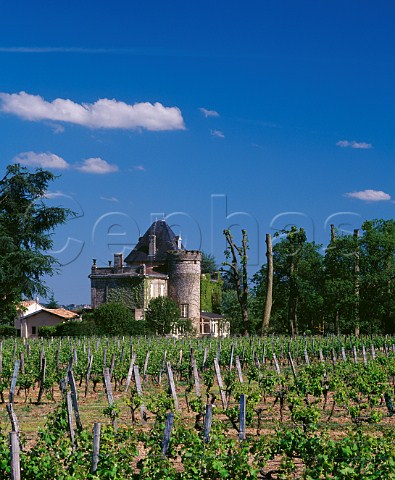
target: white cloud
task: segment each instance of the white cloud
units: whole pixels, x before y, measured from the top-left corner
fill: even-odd
[[[76,165],[75,168],[80,171],[85,173],[100,174],[104,174],[116,172],[118,171],[118,166],[114,164],[110,164],[104,160],[99,157],[89,158],[84,160],[81,165]]]
[[[373,145],[369,143],[363,142],[350,141],[346,140],[341,140],[336,143],[337,146],[344,148],[363,149],[369,149],[373,148]]]
[[[47,125],[51,128],[55,134],[59,134],[64,132],[65,130],[64,126],[56,123],[51,122],[47,122]]]
[[[218,112],[214,110],[210,110],[203,108],[199,108],[199,109],[206,118],[209,117],[218,117],[220,116]]]
[[[176,107],[166,107],[158,102],[154,103],[144,102],[132,105],[113,99],[99,99],[94,104],[86,103],[78,104],[71,100],[58,98],[49,103],[38,95],[31,95],[25,92],[10,94],[0,92],[0,110],[6,113],[12,114],[29,121],[43,121],[48,120],[58,122],[67,122],[91,128],[126,129],[136,129],[141,128],[153,131],[186,129],[180,109]]]
[[[375,202],[380,201],[386,201],[391,200],[391,196],[388,194],[382,191],[373,190],[371,189],[367,189],[367,190],[351,192],[344,194],[348,197],[353,198],[360,200]]]
[[[59,191],[56,191],[52,192],[46,192],[45,194],[45,198],[51,199],[58,198],[66,197],[66,196],[63,192]]]
[[[218,130],[210,130],[210,134],[213,136],[220,138],[225,138],[225,136],[222,131]]]
[[[65,160],[57,155],[50,152],[42,153],[38,153],[31,151],[19,153],[13,160],[15,163],[19,163],[25,165],[44,168],[61,169],[61,170],[69,168],[70,166]]]
[[[144,166],[142,165],[135,165],[133,168],[133,170],[138,171],[144,171],[146,170]]]
[[[119,200],[115,197],[114,196],[110,197],[100,196],[100,199],[103,200],[116,203],[117,202],[119,202]]]

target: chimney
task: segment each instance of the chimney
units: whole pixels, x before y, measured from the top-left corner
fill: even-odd
[[[148,255],[151,256],[155,256],[156,252],[156,235],[149,235],[149,250]]]
[[[123,266],[123,254],[121,253],[115,253],[114,256],[114,267],[115,271],[121,271]]]

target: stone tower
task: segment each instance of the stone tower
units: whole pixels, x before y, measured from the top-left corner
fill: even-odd
[[[180,307],[181,317],[191,319],[194,328],[199,332],[200,312],[200,286],[201,264],[201,251],[172,250],[167,252],[168,274],[168,294]]]

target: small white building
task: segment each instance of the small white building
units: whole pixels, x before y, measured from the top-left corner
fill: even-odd
[[[47,308],[39,304],[37,299],[34,301],[23,301],[17,317],[14,322],[14,326],[22,338],[34,338],[39,336],[39,328],[45,326],[55,326],[66,321],[77,317],[78,315],[74,312],[62,308],[52,309]]]
[[[201,312],[200,319],[200,330],[199,334],[202,336],[221,337],[228,337],[230,334],[230,323],[222,315],[210,312]]]

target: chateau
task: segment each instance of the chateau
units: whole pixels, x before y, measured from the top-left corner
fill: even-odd
[[[219,277],[211,278],[209,274],[201,275],[201,252],[196,250],[186,250],[183,245],[181,237],[176,236],[164,220],[154,222],[143,236],[139,238],[138,242],[133,250],[124,259],[121,253],[114,254],[114,258],[106,267],[98,267],[94,258],[90,276],[91,286],[91,299],[92,307],[96,308],[103,303],[112,301],[123,302],[132,309],[136,320],[143,319],[150,300],[159,296],[171,297],[180,308],[180,317],[190,319],[196,332],[202,335],[210,335],[215,336],[228,334],[228,326],[219,313],[221,298],[221,282]]]

